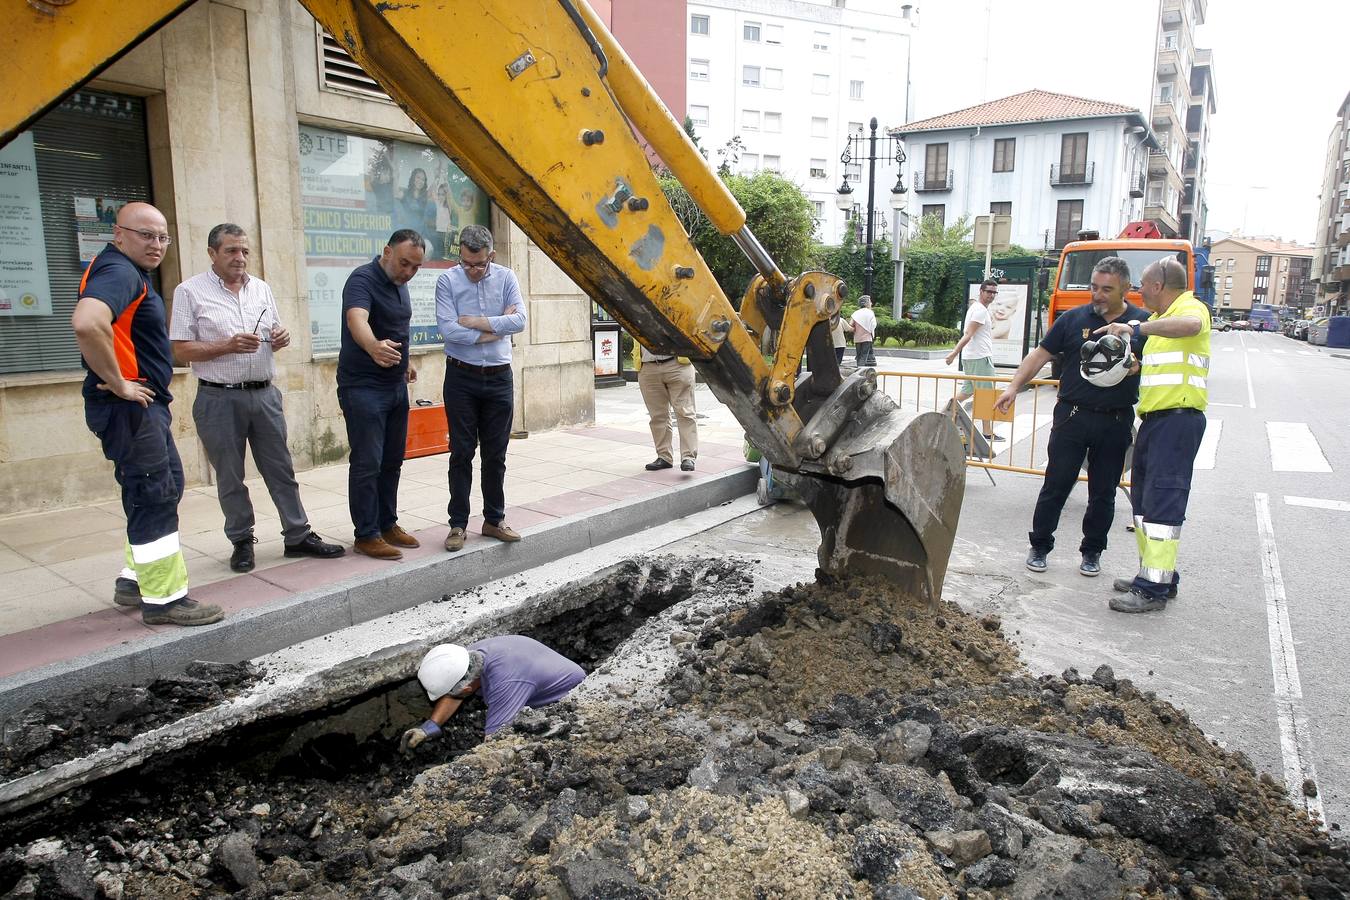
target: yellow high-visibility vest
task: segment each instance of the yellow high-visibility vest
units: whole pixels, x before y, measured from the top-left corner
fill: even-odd
[[[1148,335],[1141,361],[1140,396],[1137,411],[1140,415],[1166,409],[1186,407],[1203,411],[1207,405],[1207,382],[1210,366],[1210,315],[1207,307],[1187,291],[1176,298],[1165,313],[1152,315],[1148,321],[1193,315],[1203,323],[1200,332],[1190,337],[1176,338]]]

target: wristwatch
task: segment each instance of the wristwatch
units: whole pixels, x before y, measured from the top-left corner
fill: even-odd
[[[1132,336],[1136,338],[1140,337],[1141,333],[1140,329],[1142,324],[1138,321],[1134,321],[1130,323],[1132,331]]]

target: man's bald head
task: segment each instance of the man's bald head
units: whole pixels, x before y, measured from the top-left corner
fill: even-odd
[[[140,202],[133,202],[125,205],[118,211],[114,239],[114,245],[142,269],[153,270],[160,265],[169,244],[167,222],[163,214],[151,204]]]
[[[1147,307],[1154,312],[1161,312],[1166,310],[1174,299],[1187,289],[1188,278],[1185,267],[1173,257],[1164,257],[1146,267],[1140,277],[1140,293]]]

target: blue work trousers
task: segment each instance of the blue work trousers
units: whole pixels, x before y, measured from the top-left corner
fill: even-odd
[[[1141,548],[1141,567],[1133,582],[1136,591],[1152,597],[1163,597],[1171,586],[1179,583],[1175,562],[1181,527],[1185,520],[1194,464],[1206,425],[1204,414],[1196,409],[1177,409],[1146,415],[1139,430],[1133,462],[1131,496],[1137,538]]]
[[[152,403],[144,409],[138,403],[119,399],[110,401],[87,401],[85,405],[86,425],[100,439],[105,457],[115,464],[115,478],[121,489],[121,499],[127,522],[127,539],[132,546],[148,545],[178,532],[177,506],[184,492],[184,476],[180,458],[171,435],[172,416],[166,403]]]

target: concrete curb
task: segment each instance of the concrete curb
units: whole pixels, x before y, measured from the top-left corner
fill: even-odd
[[[237,613],[217,625],[173,631],[110,647],[73,659],[51,664],[0,679],[0,721],[35,702],[119,683],[140,683],[181,671],[194,660],[234,662],[253,658],[500,578],[509,576],[755,492],[759,468],[746,465],[705,479],[524,529],[525,540],[517,544],[485,543],[458,552],[405,563],[293,595],[279,602]]]

